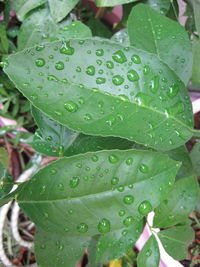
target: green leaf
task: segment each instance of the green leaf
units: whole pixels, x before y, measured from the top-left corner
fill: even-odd
[[[160,203],[164,192],[167,193],[170,188],[170,183],[173,183],[175,176],[180,164],[174,161],[167,156],[157,152],[133,150],[122,151],[115,150],[111,151],[103,151],[95,153],[90,153],[61,159],[45,167],[35,174],[32,179],[21,185],[17,200],[19,204],[42,233],[36,242],[36,253],[46,241],[46,250],[37,255],[38,265],[58,266],[65,266],[69,262],[76,262],[80,260],[80,255],[75,252],[85,249],[80,245],[89,238],[99,235],[109,234],[117,230],[129,230]],[[62,244],[62,252],[59,251],[56,244],[56,240],[60,240]],[[63,253],[62,254],[62,265],[60,263],[59,253]],[[162,193],[159,189],[161,185],[164,188]],[[48,255],[47,259],[44,255]]]
[[[6,168],[0,163],[0,198],[4,197],[7,193],[9,193],[13,185],[12,177],[8,172]]]
[[[97,235],[92,238],[89,244],[89,258],[90,266],[95,267],[102,263],[105,263],[114,259],[119,258],[121,257],[131,249],[141,234],[143,229],[143,222],[140,221],[135,223],[132,227],[125,227],[118,230],[113,231],[107,234],[101,235]]]
[[[198,141],[193,147],[191,153],[190,151],[190,156],[194,170],[197,175],[200,176],[200,160],[199,162],[200,156],[200,142]]]
[[[200,80],[200,49],[200,39],[194,36],[193,35],[193,40],[192,44],[193,48],[193,65],[191,81],[193,86],[198,86],[198,90],[199,90]],[[194,87],[193,89],[195,89]]]
[[[97,151],[105,149],[118,149],[139,148],[139,145],[125,139],[121,139],[116,137],[101,137],[85,135],[71,130],[65,126],[62,125],[52,120],[39,110],[32,106],[32,113],[35,120],[39,128],[34,135],[33,142],[31,142],[32,147],[37,151],[46,155],[52,156],[56,156],[60,157],[64,155],[67,156],[83,153],[91,151]]]
[[[28,49],[8,57],[9,64],[4,70],[22,93],[38,108],[51,118],[76,131],[94,135],[122,137],[159,150],[171,150],[185,143],[192,135],[193,119],[191,103],[185,86],[171,70],[155,56],[132,47],[126,48],[116,43],[104,40],[90,39],[86,40],[73,40],[64,42],[58,41],[34,48]]]
[[[50,9],[51,15],[55,22],[59,22],[65,18],[77,4],[80,1],[78,0],[65,0],[59,1],[61,0],[48,0],[49,5]]]
[[[171,3],[170,0],[145,0],[145,4],[149,5],[152,8],[161,14],[167,14],[168,10],[169,11]]]
[[[51,42],[57,40],[67,39],[74,38],[80,38],[91,37],[92,35],[90,30],[87,26],[82,23],[78,21],[71,23],[71,19],[68,19],[61,23],[57,24],[55,23],[50,15],[48,8],[39,9],[33,13],[26,19],[23,22],[18,35],[18,49],[21,50],[27,47],[29,47],[46,42]]]
[[[95,0],[96,5],[99,7],[106,7],[120,5],[129,3],[139,1],[137,0]]]
[[[9,166],[9,156],[8,152],[5,148],[1,147],[0,148],[0,163],[5,167],[3,168],[8,168]]]
[[[160,254],[158,244],[154,236],[155,235],[151,235],[151,236],[145,244],[143,248],[138,255],[137,261],[138,267],[157,267],[159,266],[160,258]]]
[[[111,31],[108,28],[100,19],[97,19],[93,17],[91,17],[86,23],[89,28],[91,29],[93,37],[94,36],[96,36],[106,38],[110,38],[112,35]]]
[[[165,199],[163,201],[156,209],[154,219],[154,227],[157,228],[163,228],[175,225],[185,220],[190,213],[194,210],[197,202],[199,192],[198,185],[196,177],[192,176],[178,180],[177,182],[176,182],[172,189],[167,195]]]
[[[181,25],[171,20],[160,14],[148,6],[149,5],[140,4],[133,8],[128,21],[128,31],[130,39],[131,45],[135,46],[151,53],[155,54],[173,70],[181,79],[186,85],[191,76],[192,66],[192,54],[190,42],[187,33]]]
[[[193,7],[195,22],[196,29],[200,37],[200,15],[199,17],[200,9],[200,4],[198,0],[191,0],[192,5]]]
[[[173,150],[168,151],[165,153],[173,159],[177,161],[182,162],[182,164],[177,174],[177,179],[182,178],[188,176],[190,176],[194,174],[194,170],[190,156],[190,155],[186,147],[187,146],[181,146]]]
[[[1,47],[0,52],[4,54],[7,54],[8,52],[9,45],[7,36],[6,31],[5,25],[0,24],[0,43]]]
[[[26,17],[27,14],[32,10],[43,5],[43,4],[47,2],[47,0],[15,0],[17,1],[13,1],[11,7],[16,11],[18,19],[21,21],[23,21]]]
[[[130,43],[128,33],[126,29],[123,29],[119,31],[114,34],[111,39],[112,40],[119,43],[124,45],[125,46],[130,46]]]
[[[182,260],[186,258],[188,254],[188,248],[189,244],[193,242],[194,236],[194,232],[192,228],[191,228],[189,224],[185,224],[187,225],[182,225],[178,226],[165,230],[159,232],[158,235],[162,243],[164,248],[168,254],[177,260]]]

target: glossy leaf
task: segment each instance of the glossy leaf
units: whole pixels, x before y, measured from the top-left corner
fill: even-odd
[[[198,185],[196,177],[192,176],[184,178],[176,182],[172,189],[167,195],[166,197],[160,205],[156,208],[154,220],[154,227],[157,228],[163,228],[175,225],[181,222],[186,220],[187,216],[194,210],[197,202],[199,192]]]
[[[193,48],[193,65],[191,81],[193,86],[198,86],[198,90],[199,90],[200,80],[200,39],[194,36],[193,39],[193,44],[192,42]]]
[[[95,0],[96,5],[99,7],[104,7],[108,6],[106,7],[120,5],[129,3],[138,1],[136,0]]]
[[[144,246],[138,255],[137,262],[137,266],[140,267],[157,267],[159,266],[160,258],[160,254],[158,244],[154,236],[155,235],[151,235],[151,236],[145,244]]]
[[[14,55],[9,56],[8,60],[9,64],[4,70],[22,93],[37,107],[53,119],[74,130],[88,134],[106,136],[116,136],[126,138],[132,141],[161,150],[169,150],[179,146],[186,142],[192,135],[193,120],[191,104],[186,88],[172,71],[155,56],[132,47],[126,48],[118,44],[103,40],[87,39],[89,40],[73,40],[65,42],[56,42],[23,51]]]
[[[170,0],[146,0],[145,3],[146,4],[148,5],[155,10],[161,14],[165,14],[169,11],[171,3]]]
[[[101,137],[85,135],[71,130],[65,126],[62,125],[54,121],[49,118],[43,113],[34,107],[32,107],[32,113],[35,120],[39,128],[36,132],[31,144],[34,149],[39,152],[46,155],[58,157],[65,155],[65,156],[69,156],[87,152],[92,151],[97,151],[105,149],[118,149],[139,148],[139,145],[125,139],[121,139],[116,137]]]
[[[173,159],[182,163],[182,164],[177,174],[177,177],[175,178],[179,179],[185,177],[190,176],[194,174],[194,170],[190,156],[190,155],[186,147],[184,146],[180,146],[180,147],[173,150],[168,151],[165,153]]]
[[[93,37],[94,36],[96,36],[106,38],[110,38],[112,35],[111,31],[108,28],[101,20],[93,17],[91,17],[86,23],[89,28],[91,29]]]
[[[190,151],[190,156],[194,170],[197,175],[200,176],[200,142],[197,142],[193,147],[191,153]]]
[[[181,25],[171,20],[160,14],[148,6],[149,5],[140,4],[133,8],[128,21],[128,31],[131,45],[135,46],[151,53],[155,54],[173,70],[181,79],[185,83],[187,83],[191,76],[192,66],[192,52],[190,42],[187,33]]]
[[[11,1],[12,5],[11,7],[16,11],[18,19],[21,21],[23,21],[28,13],[32,10],[43,5],[43,4],[47,2],[47,0],[14,0],[16,1]]]
[[[65,18],[77,4],[80,1],[78,0],[48,0],[49,5],[50,9],[51,15],[55,22],[59,22]]]
[[[90,29],[85,25],[79,21],[71,22],[71,19],[68,19],[58,24],[55,23],[50,15],[48,8],[42,8],[34,12],[26,19],[23,22],[19,32],[17,42],[18,40],[18,49],[21,50],[27,47],[29,47],[46,42],[51,42],[57,40],[67,39],[74,38],[83,38],[92,36]]]
[[[174,161],[167,156],[157,152],[131,150],[123,151],[114,150],[112,151],[103,151],[95,153],[90,153],[61,159],[49,165],[42,169],[33,176],[31,180],[21,185],[19,189],[20,193],[17,197],[18,202],[22,208],[36,225],[39,230],[36,240],[36,249],[38,264],[48,266],[66,266],[66,263],[74,264],[80,260],[80,255],[85,248],[81,244],[88,241],[88,239],[97,235],[109,235],[120,229],[124,232],[124,228],[130,229],[147,214],[157,206],[162,199],[163,192],[167,193],[170,188],[170,183],[173,184],[175,176],[180,164]],[[162,184],[163,191],[162,193],[159,189]],[[60,244],[58,249],[57,241]],[[41,249],[44,245],[45,249]]]
[[[188,252],[188,248],[189,244],[193,242],[194,236],[194,232],[192,228],[191,228],[189,224],[185,224],[187,225],[182,225],[167,229],[159,232],[158,235],[166,252],[175,259],[178,260],[182,260],[186,258],[187,258]]]

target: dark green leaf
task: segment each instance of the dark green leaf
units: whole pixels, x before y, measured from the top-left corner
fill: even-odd
[[[139,1],[137,0],[95,0],[96,5],[100,7],[104,7],[108,6],[106,7],[120,5],[129,3]]]
[[[128,21],[128,29],[130,40],[131,45],[135,46],[151,53],[155,54],[173,70],[181,79],[185,83],[187,83],[191,76],[192,66],[192,52],[190,42],[187,33],[181,25],[171,20],[160,14],[148,6],[149,5],[140,4],[133,8]]]
[[[123,151],[114,150],[112,151],[103,151],[95,153],[90,153],[61,159],[49,165],[42,169],[33,176],[31,180],[20,186],[20,193],[17,198],[19,204],[33,221],[39,229],[38,237],[36,243],[37,258],[39,265],[52,266],[66,266],[67,263],[74,263],[80,260],[80,255],[84,249],[81,244],[88,239],[97,235],[112,233],[114,231],[127,229],[128,231],[132,227],[159,204],[163,196],[163,193],[167,193],[174,181],[176,173],[180,165],[165,155],[157,152],[131,150]],[[163,191],[158,190],[162,185]],[[57,241],[61,242],[58,248]],[[41,247],[46,245],[44,251]]]
[[[190,151],[190,156],[194,170],[197,175],[200,176],[200,142],[197,142],[193,147],[191,153]]]
[[[71,23],[71,19],[66,20],[59,24],[55,23],[50,15],[48,8],[42,8],[31,14],[28,18],[23,21],[18,37],[18,48],[19,50],[39,44],[46,42],[51,42],[57,40],[73,38],[80,38],[91,37],[92,35],[90,30],[87,26],[80,22],[76,21],[69,25]]]
[[[4,197],[7,193],[9,193],[13,185],[12,178],[12,177],[8,172],[6,168],[0,163],[0,198]]]
[[[7,54],[8,52],[9,45],[7,37],[5,25],[0,24],[0,43],[1,47],[0,52],[4,54]]]
[[[48,0],[14,0],[16,1],[12,1],[12,8],[16,11],[18,19],[21,21],[23,21],[28,13],[32,10],[44,4]]]
[[[165,14],[169,11],[171,3],[170,0],[145,0],[145,4],[149,5],[152,8],[161,14]]]
[[[59,22],[65,18],[71,11],[76,5],[79,1],[80,0],[48,0],[50,8],[51,15],[55,22]]]
[[[193,65],[191,81],[193,86],[198,86],[198,90],[199,89],[200,81],[200,39],[194,36],[193,39],[193,44],[192,42],[193,48]]]
[[[132,141],[161,150],[169,150],[184,144],[192,135],[193,119],[191,103],[184,85],[170,69],[155,56],[132,47],[126,48],[118,44],[103,40],[87,39],[89,40],[74,40],[63,42],[55,42],[22,51],[8,58],[9,65],[4,69],[19,90],[37,107],[53,119],[74,130],[88,134],[106,136],[116,136],[126,138]]]
[[[188,176],[190,176],[194,174],[194,170],[190,156],[190,155],[186,147],[185,146],[181,146],[173,150],[168,151],[165,153],[173,159],[177,161],[182,162],[181,168],[179,170],[177,174],[177,179],[182,178]]]
[[[155,235],[151,235],[151,236],[145,244],[143,248],[138,255],[137,261],[138,267],[157,267],[159,266],[160,258],[160,254],[158,244],[154,236]]]
[[[193,241],[194,237],[194,232],[192,228],[191,228],[189,224],[185,224],[187,225],[178,226],[165,230],[159,232],[158,235],[166,252],[175,259],[178,260],[182,260],[186,258],[188,254],[188,248],[189,244]]]
[[[199,192],[198,185],[196,177],[192,176],[178,180],[177,182],[176,182],[172,189],[167,195],[165,199],[163,201],[158,207],[155,212],[154,223],[154,227],[157,228],[163,228],[175,225],[185,220],[190,213],[194,210],[197,202]]]
[[[100,22],[102,21],[93,17],[91,17],[86,23],[89,28],[91,29],[93,37],[94,36],[102,37],[106,38],[110,38],[112,35],[111,31],[108,28],[103,22]]]

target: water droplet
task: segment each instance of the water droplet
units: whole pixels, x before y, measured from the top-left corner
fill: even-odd
[[[43,67],[45,64],[45,60],[43,58],[39,58],[35,60],[35,63],[37,67]]]
[[[81,70],[81,67],[77,66],[76,71],[77,72],[81,72],[82,68]]]
[[[91,120],[92,118],[92,116],[91,115],[87,113],[87,114],[84,115],[84,119],[87,121]]]
[[[147,65],[145,65],[143,69],[143,70],[144,75],[148,75],[146,74],[150,73],[150,67]]]
[[[64,63],[61,61],[60,61],[55,64],[55,68],[58,70],[63,70],[64,68]]]
[[[131,195],[126,195],[125,197],[124,195],[123,202],[128,205],[129,205],[133,203],[134,201],[134,197]]]
[[[118,213],[120,217],[124,216],[126,212],[124,211],[126,210],[120,210],[119,213]]]
[[[121,187],[120,185],[117,189],[119,192],[123,192],[125,188],[122,184]]]
[[[50,175],[51,174],[53,175],[57,173],[57,170],[53,169],[51,169],[50,171]]]
[[[93,155],[92,157],[92,161],[95,162],[97,162],[99,159],[97,155]]]
[[[112,154],[113,155],[109,155],[108,159],[110,163],[114,164],[118,162],[119,160],[119,159],[116,155]]]
[[[48,75],[47,78],[48,81],[56,81],[57,83],[58,79],[56,76],[52,75]]]
[[[123,224],[127,227],[133,224],[134,223],[134,219],[133,216],[128,216],[125,220],[124,218]]]
[[[143,164],[141,164],[139,168],[140,172],[144,173],[148,173],[149,170],[147,165]]]
[[[69,232],[69,228],[67,227],[65,227],[64,230],[65,232]]]
[[[128,231],[127,230],[123,230],[122,233],[123,236],[127,235]]]
[[[150,202],[146,200],[144,201],[139,205],[138,210],[141,215],[146,215],[150,212],[152,211],[152,206]]]
[[[159,75],[158,77],[157,75],[153,77],[150,83],[150,89],[152,93],[156,93],[159,88]]]
[[[109,116],[106,121],[106,123],[110,126],[112,126],[115,122],[115,117],[113,116]]]
[[[170,221],[174,220],[175,216],[174,215],[170,215],[168,216],[169,220],[172,220]]]
[[[52,139],[52,136],[48,136],[44,139],[47,141],[52,141],[53,137]]]
[[[129,70],[127,74],[127,77],[129,81],[134,82],[139,80],[139,76],[137,72],[136,71],[132,69],[133,70]]]
[[[82,233],[86,233],[88,230],[88,225],[84,223],[80,223],[77,227],[78,232]]]
[[[106,67],[110,69],[113,69],[114,67],[114,63],[111,61],[107,61],[106,63]]]
[[[78,177],[72,177],[69,183],[70,187],[73,188],[77,187],[78,186],[80,182],[80,178]]]
[[[97,49],[96,51],[96,55],[99,56],[103,56],[104,54],[104,50],[102,49]]]
[[[124,53],[120,50],[119,50],[115,52],[112,57],[115,62],[120,63],[121,63],[121,64],[126,62],[127,60],[127,59]]]
[[[30,97],[33,101],[38,99],[38,95],[36,94],[32,94]]]
[[[37,45],[36,47],[36,51],[42,51],[45,47],[45,45]]]
[[[101,233],[106,233],[110,231],[110,221],[105,218],[104,218],[99,222],[97,228],[98,226],[98,231]]]
[[[117,177],[113,177],[111,180],[111,184],[114,185],[118,184],[119,182],[119,178]]]
[[[102,77],[97,77],[96,82],[98,84],[104,84],[106,81],[106,79]]]
[[[91,76],[95,75],[95,67],[91,65],[92,66],[88,66],[86,70],[86,74],[90,75]]]
[[[152,252],[152,250],[150,249],[148,249],[145,254],[147,257],[151,256]]]
[[[132,165],[133,161],[133,158],[128,158],[127,160],[126,158],[126,163],[128,166]]]
[[[168,89],[167,94],[170,98],[174,98],[177,94],[179,90],[179,88],[177,84],[172,84]]]
[[[102,63],[102,60],[98,59],[97,61],[96,59],[96,63],[99,65],[103,64]]]
[[[113,84],[117,86],[121,85],[124,81],[124,78],[123,77],[119,75],[114,75],[116,76],[113,76],[112,80]]]
[[[182,101],[179,101],[177,102],[172,106],[168,108],[167,107],[167,112],[170,114],[175,115],[173,114],[178,114],[183,113],[185,109],[184,105]]]
[[[78,105],[72,101],[70,100],[68,101],[64,104],[64,107],[67,111],[72,112],[76,112],[78,108]]]
[[[58,184],[58,189],[61,191],[65,190],[64,189],[64,185],[61,183]]]
[[[61,49],[60,47],[60,52],[61,54],[72,55],[74,54],[74,48],[70,46],[70,41],[67,41],[63,43]]]
[[[141,60],[139,56],[137,55],[132,55],[131,60],[136,64],[140,64],[141,62]]]

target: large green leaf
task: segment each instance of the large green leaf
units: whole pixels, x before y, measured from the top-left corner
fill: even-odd
[[[16,9],[17,16],[20,21],[23,21],[28,13],[32,10],[42,5],[48,1],[46,0],[14,0],[16,1],[11,1],[12,6],[11,6],[15,11]]]
[[[55,22],[59,22],[65,18],[76,5],[79,1],[80,0],[48,0],[48,1],[50,7],[50,11],[53,18]]]
[[[95,0],[96,5],[100,7],[104,7],[108,6],[106,7],[120,5],[129,3],[139,1],[137,0]]]
[[[190,42],[187,33],[181,25],[160,14],[148,6],[149,5],[140,4],[133,8],[128,21],[128,30],[130,39],[130,43],[134,46],[155,54],[173,70],[181,79],[185,83],[187,83],[191,76],[192,68],[192,52]]]
[[[197,87],[199,91],[200,79],[200,39],[194,36],[193,39],[193,44],[192,42],[193,48],[193,65],[191,81],[193,86],[197,86]],[[195,89],[194,87],[193,89]]]
[[[87,26],[82,23],[78,21],[71,23],[71,19],[66,20],[61,23],[56,24],[50,15],[48,7],[42,8],[34,12],[26,19],[23,22],[19,32],[17,42],[18,40],[18,48],[19,50],[39,44],[46,42],[50,42],[52,41],[65,39],[76,38],[80,38],[91,37],[92,35],[90,30]]]
[[[163,201],[157,208],[155,213],[154,222],[154,227],[159,228],[163,228],[167,227],[172,226],[185,220],[192,210],[194,210],[197,202],[199,192],[198,185],[196,178],[197,177],[191,176],[179,180],[176,182],[172,189],[167,195],[165,199]]]
[[[95,135],[123,137],[141,144],[162,150],[169,150],[184,144],[192,135],[193,120],[191,103],[185,87],[175,74],[153,54],[132,47],[126,48],[118,44],[103,40],[87,39],[89,40],[73,40],[64,42],[58,41],[34,48],[28,49],[8,57],[9,65],[4,69],[16,86],[34,105],[53,119],[77,131]]]
[[[152,235],[145,244],[144,246],[138,255],[137,262],[137,266],[140,267],[157,267],[159,266],[160,258],[160,254],[158,244],[154,236],[155,235]]]
[[[139,221],[159,204],[163,196],[163,193],[167,193],[174,181],[176,173],[180,164],[163,154],[156,152],[133,150],[122,151],[114,150],[112,151],[103,151],[95,153],[88,153],[81,155],[61,159],[47,166],[34,175],[31,180],[21,185],[17,200],[21,207],[33,221],[39,230],[38,237],[36,237],[36,248],[38,263],[43,266],[64,266],[70,262],[71,266],[80,259],[80,255],[84,248],[82,244],[90,238],[100,234],[109,235],[114,232],[121,229],[121,234],[125,236],[124,230],[130,231]],[[57,241],[61,243],[58,248]],[[62,257],[62,265],[59,257]],[[163,190],[159,191],[162,185]],[[126,243],[123,248],[127,248]]]
[[[167,253],[175,259],[178,260],[182,260],[186,258],[188,254],[188,248],[189,244],[193,242],[194,236],[194,232],[192,228],[191,228],[189,224],[185,224],[187,225],[182,225],[178,226],[165,230],[159,232],[158,235]]]
[[[31,142],[32,147],[37,151],[44,154],[51,156],[69,156],[73,155],[87,152],[92,151],[97,151],[105,149],[122,149],[135,148],[140,146],[126,139],[122,139],[115,137],[101,137],[85,135],[81,133],[75,132],[64,126],[52,120],[39,110],[32,106],[32,113],[35,120],[39,128],[34,135],[33,142]]]

